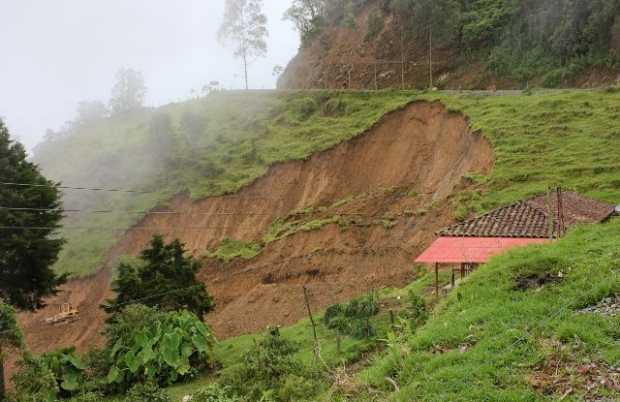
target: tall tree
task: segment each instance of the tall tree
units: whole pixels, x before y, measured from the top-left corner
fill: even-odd
[[[122,68],[117,71],[115,78],[116,82],[113,88],[110,103],[110,108],[114,114],[122,113],[134,110],[142,107],[147,90],[145,84],[143,74],[139,71],[129,68]]]
[[[37,166],[27,161],[25,151],[21,144],[12,141],[7,128],[0,119],[0,179],[3,183],[0,187],[0,205],[8,208],[0,209],[0,400],[4,400],[4,348],[21,345],[21,335],[15,319],[15,312],[10,305],[27,310],[34,310],[44,305],[43,298],[56,292],[57,287],[66,280],[66,276],[57,276],[50,268],[55,261],[63,243],[55,234],[62,216],[59,207],[60,194],[57,185],[44,178],[40,173]]]
[[[0,209],[0,297],[10,304],[20,309],[33,310],[44,306],[43,297],[55,294],[57,287],[66,280],[66,276],[58,276],[50,267],[55,263],[64,241],[57,234],[62,216],[60,209],[60,191],[57,185],[41,175],[37,166],[26,159],[26,153],[22,145],[11,141],[7,127],[0,120],[0,178],[3,183],[17,183],[0,185],[0,205],[11,209]]]
[[[200,268],[200,263],[190,256],[185,256],[184,245],[177,240],[169,244],[165,244],[161,236],[155,236],[152,240],[150,246],[141,253],[141,264],[135,264],[121,263],[118,269],[118,279],[113,282],[113,289],[117,294],[116,298],[108,301],[103,307],[108,313],[115,313],[121,311],[125,306],[138,303],[168,311],[187,309],[201,318],[214,308],[213,300],[207,292],[205,285],[197,280],[196,275]]]
[[[326,6],[326,0],[293,0],[292,5],[286,10],[283,19],[292,21],[299,32],[302,40],[302,44],[307,44],[321,28],[325,22],[324,17]]]
[[[249,89],[248,78],[248,65],[257,58],[265,56],[267,52],[267,46],[266,39],[268,36],[268,31],[266,27],[267,21],[267,17],[262,11],[262,0],[227,0],[224,15],[224,20],[221,26],[218,35],[221,42],[233,42],[236,47],[234,53],[235,57],[241,58],[244,67],[245,85],[246,90]]]

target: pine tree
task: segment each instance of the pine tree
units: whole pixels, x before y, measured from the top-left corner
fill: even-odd
[[[117,295],[115,299],[110,300],[102,307],[109,313],[116,313],[131,304],[142,304],[153,307],[157,307],[164,311],[171,311],[185,309],[192,312],[201,318],[214,308],[213,300],[207,292],[205,285],[197,280],[196,275],[200,268],[200,263],[190,256],[185,256],[184,246],[178,239],[166,245],[161,236],[155,236],[152,240],[150,246],[141,253],[140,264],[121,263],[118,269],[118,279],[113,282],[113,289]]]
[[[26,153],[22,145],[11,140],[6,126],[0,121],[0,205],[5,208],[0,208],[0,298],[9,304],[23,310],[35,310],[44,306],[43,298],[55,294],[58,286],[65,282],[66,276],[56,274],[50,267],[55,263],[64,241],[57,234],[62,216],[60,209],[60,192],[58,185],[42,176],[37,166],[26,159]]]
[[[14,311],[11,305],[24,310],[33,310],[44,306],[43,298],[56,293],[57,287],[65,281],[67,277],[56,275],[51,268],[64,242],[55,234],[62,216],[60,209],[60,195],[57,185],[41,176],[37,166],[26,160],[26,152],[21,144],[11,141],[7,127],[0,121],[0,199],[0,222],[0,400],[4,400],[4,349],[8,347],[18,347],[22,345],[22,337],[17,324]]]

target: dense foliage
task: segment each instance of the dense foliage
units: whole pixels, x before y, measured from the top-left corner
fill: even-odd
[[[0,179],[4,184],[0,185],[0,220],[1,224],[0,231],[0,298],[20,309],[34,310],[43,306],[43,298],[56,292],[57,287],[64,282],[65,277],[56,275],[51,267],[56,261],[63,242],[57,235],[62,215],[60,209],[60,191],[57,184],[46,179],[40,172],[38,167],[27,159],[26,153],[22,145],[11,140],[7,127],[0,119]]]
[[[153,382],[162,385],[169,385],[196,374],[198,370],[206,368],[209,361],[209,353],[215,340],[209,328],[193,314],[187,311],[163,312],[141,305],[129,306],[115,317],[114,321],[106,328],[107,344],[111,367],[107,376],[107,383],[117,385],[123,390],[136,383]]]
[[[113,289],[116,293],[116,298],[110,301],[103,307],[107,311],[113,313],[123,309],[126,305],[139,303],[149,306],[155,306],[164,311],[171,311],[185,309],[190,311],[201,318],[214,308],[213,300],[207,292],[205,285],[196,279],[196,275],[200,269],[200,263],[191,256],[187,256],[183,244],[176,240],[166,245],[161,236],[156,236],[151,241],[150,246],[141,253],[141,264],[121,263],[118,269],[118,277],[113,284]]]
[[[13,378],[13,382],[17,391],[17,400],[31,400],[38,398],[43,401],[54,401],[60,398],[66,398],[79,393],[83,390],[85,383],[84,374],[87,367],[76,354],[74,348],[65,348],[38,356],[26,354],[20,364],[20,369]]]
[[[299,360],[294,357],[300,346],[282,336],[278,328],[271,328],[266,336],[258,342],[244,354],[241,364],[223,373],[222,383],[231,387],[231,391],[254,401],[262,400],[297,401],[302,400],[304,395],[311,395],[315,391],[311,381],[312,376],[308,369]]]
[[[267,52],[267,44],[266,39],[268,35],[267,24],[267,18],[262,9],[262,0],[226,0],[225,7],[224,18],[218,34],[221,41],[232,41],[235,45],[234,56],[241,59],[244,67],[245,85],[245,90],[249,89],[248,78],[248,65],[257,58],[265,56]]]
[[[369,34],[374,38],[381,26],[376,19],[376,13],[380,10],[386,18],[390,12],[396,17],[396,24],[408,37],[407,42],[428,44],[431,39],[434,47],[457,49],[464,56],[488,57],[489,66],[497,73],[523,79],[557,70],[546,82],[549,86],[557,86],[568,76],[589,65],[596,64],[617,64],[620,60],[620,0],[553,0],[549,1],[519,0],[295,0],[285,16],[294,21],[305,44],[320,36],[326,27],[337,25],[350,25],[350,21],[365,5],[374,4],[376,9],[369,20]]]
[[[329,328],[337,330],[339,333],[361,338],[375,336],[375,330],[370,323],[370,318],[378,313],[379,309],[376,297],[374,293],[362,298],[353,300],[346,304],[336,304],[328,307],[325,313],[324,318],[325,325]]]
[[[38,356],[26,354],[13,379],[16,391],[14,398],[17,402],[28,401],[53,401],[74,397],[76,401],[102,401],[104,395],[127,394],[127,401],[166,401],[166,394],[158,389],[191,378],[212,364],[212,350],[215,340],[209,328],[193,314],[187,311],[164,312],[142,305],[131,305],[116,315],[114,320],[107,325],[104,332],[107,341],[104,349],[92,351],[83,358],[79,358],[72,348],[58,350]]]
[[[401,343],[393,346],[383,359],[374,364],[366,373],[371,385],[384,390],[383,399],[404,401],[417,400],[452,400],[469,401],[492,400],[511,401],[558,400],[570,388],[570,400],[618,400],[618,389],[602,380],[587,385],[588,373],[581,368],[588,364],[601,368],[620,362],[620,319],[603,313],[582,312],[583,307],[595,306],[604,298],[620,294],[620,252],[617,247],[620,231],[620,221],[616,219],[608,223],[574,229],[562,240],[549,245],[518,249],[493,260],[471,276],[444,300],[425,324]],[[517,286],[520,278],[529,277],[533,274],[561,276],[561,280],[542,283],[525,290]],[[550,375],[539,388],[532,380],[545,364],[551,364]],[[394,389],[385,377],[396,379],[400,391],[389,398]]]

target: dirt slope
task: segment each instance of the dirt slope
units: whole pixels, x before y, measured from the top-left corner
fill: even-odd
[[[370,1],[359,11],[353,27],[341,23],[327,26],[318,37],[300,48],[296,56],[291,60],[278,80],[278,88],[285,89],[368,89],[402,88],[404,81],[404,87],[421,89],[429,87],[429,61],[428,42],[424,39],[406,38],[402,41],[398,18],[384,10],[381,32],[369,37],[369,18],[383,8],[387,2],[376,0]],[[443,44],[436,40],[433,47],[432,58],[433,85],[443,89],[524,89],[526,81],[494,73],[489,67],[488,58],[480,55],[487,55],[487,49],[464,59],[455,46]],[[564,78],[560,86],[568,88],[588,88],[617,84],[618,68],[599,66],[585,69],[572,78]],[[620,32],[610,32],[610,52],[620,54]],[[537,76],[527,79],[529,86],[544,86],[544,77]],[[403,58],[407,61],[403,70],[400,63]]]
[[[330,224],[316,230],[302,231],[267,245],[260,255],[250,260],[238,259],[228,263],[204,257],[204,268],[200,275],[215,298],[218,309],[207,318],[220,338],[258,330],[268,325],[292,323],[305,315],[301,288],[304,284],[310,288],[313,308],[318,310],[332,303],[345,300],[375,288],[403,285],[413,277],[412,260],[430,240],[436,230],[452,221],[452,213],[447,198],[454,190],[463,186],[462,176],[468,171],[486,171],[492,167],[492,149],[482,136],[471,133],[466,117],[449,112],[440,103],[414,103],[385,117],[363,135],[302,161],[287,162],[272,167],[267,174],[236,194],[195,201],[180,195],[170,202],[169,209],[187,212],[179,215],[150,215],[128,233],[111,252],[106,267],[96,276],[67,284],[62,294],[50,300],[50,307],[35,314],[21,315],[20,320],[32,350],[39,352],[60,346],[73,344],[82,350],[101,341],[99,333],[104,319],[97,306],[109,295],[110,265],[119,254],[138,254],[155,232],[165,234],[168,239],[179,237],[194,255],[203,257],[207,248],[215,248],[225,238],[252,241],[260,239],[276,217],[298,218],[290,213],[312,206],[313,212],[306,212],[303,218],[309,222],[339,215],[346,217],[346,225]],[[82,311],[82,320],[64,326],[50,327],[41,322],[56,311],[57,304],[68,299]]]

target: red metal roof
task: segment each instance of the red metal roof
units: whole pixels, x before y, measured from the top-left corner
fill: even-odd
[[[509,238],[499,237],[495,238],[477,237],[440,237],[415,260],[417,263],[436,263],[449,264],[472,263],[486,263],[492,257],[502,253],[512,248],[534,244],[543,244],[549,242],[549,239],[533,238]]]

